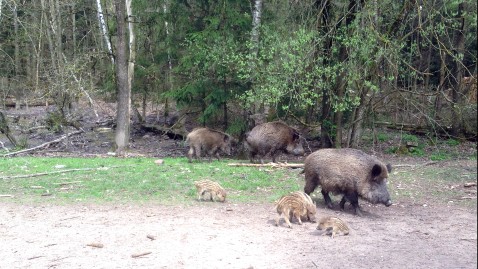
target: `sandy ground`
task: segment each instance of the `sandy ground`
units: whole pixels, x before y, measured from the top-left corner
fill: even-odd
[[[408,204],[395,204],[388,208],[361,203],[366,212],[364,217],[359,217],[347,212],[329,210],[319,205],[317,217],[328,215],[337,216],[350,225],[351,233],[347,236],[322,236],[315,223],[306,222],[301,226],[294,222],[292,229],[286,228],[282,221],[279,227],[274,226],[275,213],[271,204],[241,204],[201,202],[193,206],[133,205],[39,205],[33,206],[8,203],[2,203],[0,209],[0,268],[370,268],[477,268],[477,210],[454,207],[439,207]],[[131,255],[152,252],[136,259]],[[94,243],[103,244],[102,248],[87,246]],[[148,235],[154,236],[155,240],[147,239]]]

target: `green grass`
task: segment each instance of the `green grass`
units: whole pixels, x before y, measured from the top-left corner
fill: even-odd
[[[163,165],[156,165],[153,158],[49,158],[19,157],[0,159],[0,194],[14,195],[13,201],[24,202],[40,202],[44,201],[60,203],[83,202],[140,202],[149,201],[164,204],[186,204],[194,202],[196,198],[196,192],[193,182],[200,179],[211,179],[221,184],[228,192],[228,202],[272,202],[288,192],[302,189],[304,179],[296,174],[301,170],[249,167],[232,167],[227,165],[228,161],[198,162],[188,163],[187,158],[165,158]],[[22,178],[7,178],[12,176],[31,175],[38,173],[46,173],[45,175]],[[92,170],[80,171],[69,171],[62,173],[54,173],[63,170],[79,169],[92,168]]]
[[[389,190],[394,200],[412,200],[412,202],[421,203],[430,205],[445,204],[451,203],[476,208],[477,204],[477,199],[466,199],[468,189],[463,186],[468,182],[476,182],[477,175],[476,166],[473,170],[466,166],[456,165],[449,166],[449,165],[438,164],[429,166],[418,166],[415,168],[399,168],[394,171],[390,177],[388,182]]]

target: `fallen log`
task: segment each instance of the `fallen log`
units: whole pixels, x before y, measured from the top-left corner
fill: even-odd
[[[186,137],[188,133],[184,130],[178,129],[174,129],[157,125],[149,124],[143,124],[142,123],[141,128],[145,130],[167,136],[171,139],[180,140],[184,140]]]
[[[2,157],[6,157],[15,155],[32,151],[50,146],[51,145],[59,142],[71,136],[79,134],[84,132],[83,128],[79,130],[74,132],[69,133],[58,138],[52,141],[46,142],[42,144],[35,147],[18,151],[9,153],[2,155]]]
[[[430,126],[425,126],[413,124],[405,123],[383,122],[375,122],[375,125],[389,129],[396,130],[404,131],[408,132],[412,134],[425,136],[430,134],[434,134],[439,137],[448,138],[452,137],[452,126],[441,126],[434,128]],[[466,130],[462,130],[462,134],[463,138],[469,141],[475,142],[477,139],[477,134]]]
[[[272,163],[261,164],[245,163],[229,163],[228,166],[232,166],[239,167],[241,166],[246,167],[268,167],[287,168],[303,168],[304,166],[304,164],[296,163],[274,163],[270,162]]]

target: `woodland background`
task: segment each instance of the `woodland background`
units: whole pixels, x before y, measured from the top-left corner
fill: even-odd
[[[9,120],[1,111],[41,105],[50,105],[46,123],[52,129],[70,125],[77,128],[77,108],[83,99],[92,106],[99,101],[116,102],[115,141],[118,151],[127,148],[131,129],[131,121],[144,122],[148,110],[158,111],[158,117],[171,129],[183,129],[186,121],[223,130],[240,138],[257,123],[279,119],[308,130],[309,137],[320,141],[321,147],[355,147],[360,142],[364,129],[385,126],[433,137],[448,137],[477,141],[477,1],[411,0],[394,1],[336,0],[251,1],[229,0],[160,0],[0,0],[0,130],[15,145],[20,144],[9,133]]]

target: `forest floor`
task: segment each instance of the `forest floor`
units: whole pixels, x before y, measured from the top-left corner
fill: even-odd
[[[200,203],[189,205],[164,205],[152,203],[94,204],[89,203],[60,205],[12,203],[5,199],[0,201],[0,268],[359,268],[477,268],[477,214],[475,185],[472,205],[450,202],[457,197],[429,197],[419,200],[404,196],[395,199],[392,206],[371,205],[361,200],[365,213],[363,217],[354,216],[349,209],[344,212],[325,208],[320,197],[315,198],[318,202],[318,218],[328,215],[342,218],[350,227],[350,235],[332,237],[321,235],[321,231],[316,230],[317,223],[304,222],[302,226],[294,223],[291,230],[282,223],[277,228],[273,223],[277,215],[270,204],[254,203]],[[90,115],[82,118],[86,132],[46,148],[31,152],[34,156],[104,156],[111,150],[112,132],[96,132],[95,122],[99,121]],[[130,155],[159,157],[172,156],[183,156],[188,151],[182,142],[135,130]],[[19,117],[17,126],[12,129],[20,136],[17,128],[24,128],[27,120],[31,122],[45,116],[45,111],[40,108],[32,108],[28,111],[5,111],[9,118]],[[476,175],[468,181],[476,182],[477,160],[458,159],[439,162],[440,166],[458,167],[464,173]],[[30,147],[53,140],[57,136],[46,131],[27,134]],[[428,163],[424,158],[386,156],[404,168]],[[476,143],[461,145],[464,154],[476,153]],[[439,186],[429,185],[424,188],[435,189]],[[1,141],[8,145],[4,136],[0,136]],[[377,150],[377,155],[384,154]]]

